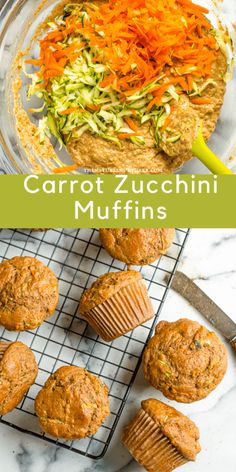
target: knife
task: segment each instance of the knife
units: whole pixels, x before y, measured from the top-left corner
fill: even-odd
[[[236,324],[229,316],[210,299],[192,280],[183,273],[177,270],[172,280],[171,288],[173,289],[181,295],[209,321],[215,328],[219,330],[224,337],[228,340],[235,351],[236,351]]]

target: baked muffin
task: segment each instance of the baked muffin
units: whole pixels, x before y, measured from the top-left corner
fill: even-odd
[[[108,390],[107,386],[101,382],[99,378],[82,368],[74,366],[66,366],[60,368],[49,377],[41,391],[38,394],[35,401],[35,410],[43,430],[53,436],[58,438],[73,439],[80,439],[95,434],[105,419],[110,413],[109,409]]]
[[[133,229],[115,228],[113,229],[100,229],[100,238],[103,246],[112,257],[121,261],[129,265],[147,265],[157,260],[162,255],[166,253],[173,241],[175,233],[175,229]]]
[[[134,418],[124,431],[123,440],[124,445],[128,448],[133,457],[149,472],[169,472],[189,461],[194,461],[201,448],[199,442],[199,431],[196,425],[187,417],[173,408],[155,399],[149,399],[141,402],[141,407]]]
[[[18,405],[29,388],[35,381],[38,371],[38,367],[33,353],[30,348],[21,342],[10,342],[0,341],[0,415],[4,415],[10,412]]]
[[[58,282],[56,277],[53,272],[40,261],[32,257],[17,256],[10,260],[0,263],[0,324],[9,330],[13,330],[18,331],[34,329],[40,325],[47,318],[53,314],[58,302]]]
[[[143,359],[143,367],[146,380],[153,386],[162,392],[168,398],[179,402],[188,403],[203,399],[213,391],[223,378],[227,368],[227,352],[224,345],[215,333],[209,331],[198,323],[187,319],[181,319],[175,322],[162,321],[156,326],[155,335],[149,342],[144,352]]]
[[[132,330],[154,316],[154,311],[150,300],[145,282],[139,272],[131,270],[127,271],[115,272],[110,272],[101,276],[94,282],[90,288],[85,291],[81,298],[79,308],[79,312],[88,322],[96,332],[100,336],[106,341],[110,341],[115,339]]]

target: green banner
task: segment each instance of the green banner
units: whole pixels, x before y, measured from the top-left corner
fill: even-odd
[[[0,193],[1,202],[0,219],[0,228],[68,227],[72,228],[101,227],[189,227],[194,228],[203,227],[210,228],[219,227],[236,228],[236,176],[190,175],[123,175],[64,175],[38,176],[34,175],[26,176],[1,176]]]

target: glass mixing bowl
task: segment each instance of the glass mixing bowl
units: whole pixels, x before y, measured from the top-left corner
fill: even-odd
[[[46,161],[39,155],[34,155],[34,165],[28,156],[19,138],[15,120],[12,87],[15,76],[13,65],[17,53],[28,48],[37,28],[59,2],[55,0],[0,0],[0,119],[0,161],[0,172],[13,173],[51,173],[55,166],[63,166],[72,164],[70,157],[65,150],[59,150],[57,144],[53,142],[57,156],[56,160]],[[236,162],[233,156],[233,151],[236,141],[236,73],[234,73],[234,78],[228,85],[224,104],[216,130],[209,144],[213,151],[225,161],[229,160],[228,165],[234,169]],[[183,173],[207,173],[205,167],[194,158],[179,171]],[[236,7],[232,6],[232,0],[225,0],[224,5],[226,16],[226,22],[230,23],[236,20]],[[22,84],[21,97],[25,111],[29,108],[29,104],[26,100],[27,78],[21,73]],[[211,21],[216,23],[215,6],[215,0],[199,0],[199,3],[211,8]],[[37,41],[33,41],[30,47],[30,55],[37,55]],[[37,116],[30,119],[37,123]],[[80,169],[80,173],[84,171]]]
[[[1,31],[0,36],[0,102],[1,106],[0,117],[0,143],[2,148],[2,152],[0,156],[0,166],[7,173],[50,173],[55,166],[72,164],[70,157],[64,149],[60,151],[55,141],[52,141],[58,157],[47,162],[39,155],[32,154],[34,160],[30,159],[19,137],[16,127],[16,122],[14,114],[14,107],[13,84],[17,76],[18,72],[13,66],[16,56],[20,51],[24,51],[30,46],[30,56],[37,54],[38,50],[37,39],[30,43],[38,27],[48,16],[50,12],[59,2],[55,0],[14,0],[7,0],[1,5],[0,22]],[[25,111],[31,106],[35,106],[33,102],[29,103],[26,98],[26,92],[29,81],[25,75],[21,72],[20,77],[22,81],[21,94],[21,100]],[[31,116],[31,120],[37,125],[37,116]]]

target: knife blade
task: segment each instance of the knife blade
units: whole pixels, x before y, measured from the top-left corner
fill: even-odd
[[[236,351],[236,323],[203,291],[187,276],[183,273],[177,270],[172,280],[171,288],[173,289],[181,295],[209,321],[214,327],[220,331],[223,336],[227,339]]]

